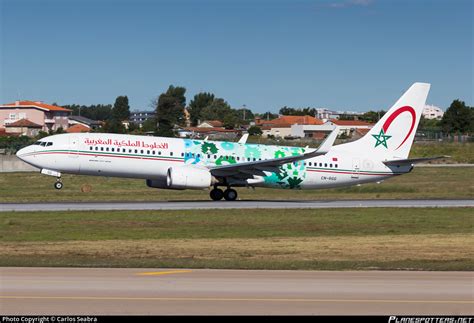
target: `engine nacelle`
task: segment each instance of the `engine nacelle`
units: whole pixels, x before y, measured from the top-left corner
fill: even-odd
[[[189,166],[183,166],[181,167],[170,167],[168,170],[166,179],[168,188],[179,189],[204,189],[210,187],[212,182],[212,176],[208,170],[200,168]]]
[[[158,179],[147,179],[146,181],[146,185],[151,188],[167,189],[171,189],[167,184],[167,177],[163,176],[162,178]]]

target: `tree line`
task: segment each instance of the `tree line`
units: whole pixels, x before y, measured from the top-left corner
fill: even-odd
[[[130,113],[129,101],[127,96],[118,96],[113,104],[100,104],[87,106],[74,104],[63,106],[72,110],[72,115],[80,115],[91,119],[105,121],[101,131],[116,133],[136,133],[151,132],[159,136],[175,136],[176,126],[187,126],[187,112],[190,126],[195,126],[206,120],[220,120],[226,129],[233,129],[250,123],[256,116],[269,121],[279,116],[270,112],[262,113],[255,113],[246,107],[235,109],[231,107],[225,99],[221,98],[210,92],[202,92],[195,94],[187,106],[186,91],[185,87],[170,85],[167,90],[159,95],[151,102],[157,117],[147,120],[140,128],[131,122],[127,130],[121,122],[129,119]],[[420,129],[435,129],[448,134],[472,134],[474,130],[474,107],[470,107],[460,100],[454,100],[446,111],[441,120],[426,120],[422,118],[420,122]],[[284,106],[279,111],[279,115],[306,115],[317,116],[316,108],[309,107],[303,108],[295,108]],[[382,110],[370,110],[357,118],[371,123],[375,123],[382,118],[386,111]],[[346,120],[354,119],[354,115],[341,115],[339,119]],[[254,133],[260,133],[254,129]]]

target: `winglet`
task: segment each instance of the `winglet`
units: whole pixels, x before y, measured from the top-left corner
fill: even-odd
[[[317,151],[320,153],[327,153],[333,145],[339,133],[339,128],[336,126],[332,131],[321,144],[318,148]]]
[[[239,139],[238,143],[241,144],[245,144],[249,136],[249,135],[247,132],[246,134],[242,134],[244,135]]]

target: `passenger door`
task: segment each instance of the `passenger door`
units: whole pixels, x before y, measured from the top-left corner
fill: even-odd
[[[358,158],[353,158],[352,165],[352,169],[351,178],[353,179],[357,179],[359,178],[360,166],[360,159]]]

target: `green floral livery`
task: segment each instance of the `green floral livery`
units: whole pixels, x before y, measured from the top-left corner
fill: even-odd
[[[306,149],[298,147],[286,147],[251,144],[244,144],[229,142],[203,141],[188,139],[184,139],[185,149],[184,158],[186,164],[200,164],[208,166],[217,165],[227,165],[242,162],[248,162],[257,161],[261,159],[271,159],[303,154]],[[269,175],[264,177],[264,181],[266,185],[280,188],[299,189],[301,184],[306,177],[306,165],[301,161],[299,162],[289,163],[279,167],[280,172],[276,173],[266,173]]]

